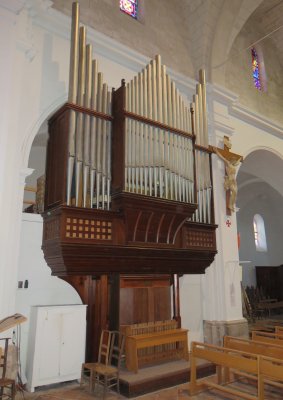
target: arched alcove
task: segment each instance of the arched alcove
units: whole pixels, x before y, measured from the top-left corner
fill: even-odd
[[[31,307],[38,306],[82,304],[82,300],[76,290],[66,281],[51,275],[51,271],[46,262],[41,248],[42,244],[42,239],[43,221],[38,209],[28,203],[24,203],[21,224],[21,233],[19,246],[18,279],[18,288],[16,294],[15,302],[17,311],[29,318],[27,322],[22,328],[21,357],[22,364],[23,380],[25,375],[25,367],[27,355],[30,318]],[[26,186],[36,189],[37,185],[37,179],[45,173],[46,152],[48,137],[48,121],[49,115],[53,114],[61,103],[61,99],[56,100],[56,107],[51,106],[43,113],[39,116],[35,126],[40,127],[37,132],[32,131],[26,136],[24,158],[29,168],[33,170],[32,174],[26,178]],[[31,192],[25,191],[24,200],[35,201],[35,193]]]
[[[240,169],[237,177],[238,187],[238,194],[237,205],[239,209],[237,216],[238,233],[240,233],[241,241],[239,253],[240,260],[247,261],[251,262],[243,264],[243,282],[244,286],[256,286],[256,277],[255,266],[276,266],[282,264],[283,254],[281,236],[283,225],[283,184],[281,171],[283,167],[283,160],[276,154],[270,150],[259,149],[252,152],[246,157],[244,162]],[[266,235],[267,251],[262,252],[257,250],[255,245],[253,221],[256,214],[260,214],[264,221]]]

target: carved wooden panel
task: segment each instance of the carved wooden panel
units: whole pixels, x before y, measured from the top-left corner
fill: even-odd
[[[60,236],[60,219],[56,217],[50,219],[44,223],[43,238],[44,241],[46,241],[59,238]]]
[[[112,240],[112,221],[106,221],[94,219],[84,218],[77,218],[67,217],[66,220],[65,234],[66,238],[75,238],[91,240],[91,239],[102,240]]]
[[[133,276],[129,278],[121,276],[120,303],[120,324],[124,325],[154,321],[166,320],[171,318],[171,298],[170,277],[166,276],[143,276],[137,276],[136,280]]]
[[[112,206],[113,210],[122,210],[125,217],[126,233],[126,239],[128,244],[135,244],[135,243],[148,245],[153,244],[161,245],[166,244],[167,246],[176,247],[178,235],[181,228],[188,218],[192,215],[196,208],[195,204],[188,204],[141,195],[124,192],[112,195]]]
[[[191,223],[187,223],[183,230],[183,243],[184,247],[191,249],[196,249],[198,248],[204,250],[216,250],[215,226],[210,227],[203,224]]]

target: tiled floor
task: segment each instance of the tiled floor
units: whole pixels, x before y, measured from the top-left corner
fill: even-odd
[[[16,399],[18,400],[22,399],[29,400],[58,400],[62,399],[67,400],[91,400],[102,399],[102,392],[98,392],[95,394],[90,394],[85,387],[80,388],[79,384],[74,384],[62,385],[59,387],[47,390],[39,390],[32,394],[28,393],[23,393],[25,394],[18,393]],[[194,396],[190,396],[189,391],[189,382],[172,388],[166,389],[152,393],[133,398],[131,399],[148,400],[182,400],[186,399],[197,400],[232,400],[230,399],[239,400],[239,398],[231,396],[229,397],[218,392],[214,391],[206,391]],[[269,387],[266,391],[265,396],[265,400],[283,400],[283,389],[277,389]],[[118,393],[108,392],[105,400],[118,400],[126,399],[126,397],[116,394]],[[256,393],[256,387],[246,384],[237,384],[241,389],[246,390],[254,394]]]

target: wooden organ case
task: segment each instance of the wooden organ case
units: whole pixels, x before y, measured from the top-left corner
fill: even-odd
[[[213,262],[216,250],[211,162],[211,153],[208,148],[204,73],[200,72],[200,80],[192,102],[188,107],[157,56],[129,83],[122,82],[122,86],[116,90],[109,90],[92,56],[92,48],[86,41],[85,27],[79,27],[79,14],[78,3],[73,3],[69,96],[68,101],[49,120],[49,138],[47,152],[43,245],[45,258],[54,275],[61,277],[75,287],[88,309],[87,359],[96,359],[100,331],[105,327],[118,329],[120,323],[135,323],[158,318],[170,319],[170,286],[173,285],[173,302],[174,318],[180,323],[178,288],[178,275],[183,274],[201,274]],[[132,311],[132,317],[120,315],[120,293],[124,312],[134,293],[128,288],[139,290],[147,288],[149,311],[152,306],[156,313]],[[155,293],[165,293],[167,310],[158,311],[160,296]],[[136,304],[138,310],[143,310],[142,297]]]

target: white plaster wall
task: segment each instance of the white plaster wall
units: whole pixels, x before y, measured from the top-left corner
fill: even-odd
[[[282,158],[283,152],[283,126],[272,122],[272,120],[267,120],[259,114],[252,113],[248,115],[248,109],[242,108],[232,110],[232,115],[231,119],[235,130],[235,134],[232,140],[234,152],[241,154],[245,157],[254,151],[260,149],[267,150],[278,155],[278,156]],[[280,174],[280,171],[273,171],[274,174]],[[238,116],[234,117],[235,113]]]
[[[189,329],[188,337],[189,343],[193,341],[203,341],[203,307],[202,303],[203,301],[202,296],[203,294],[201,288],[201,275],[185,275],[180,278],[180,311],[182,322],[182,328]]]
[[[20,248],[17,281],[28,281],[28,288],[16,289],[16,305],[15,310],[28,318],[27,322],[23,323],[21,329],[21,360],[23,379],[24,381],[26,367],[27,351],[29,328],[29,319],[32,306],[41,305],[55,305],[82,304],[80,297],[73,287],[57,277],[51,276],[51,271],[44,259],[43,253],[41,249],[42,239],[42,233],[43,225],[41,216],[37,214],[30,214],[22,213]]]

